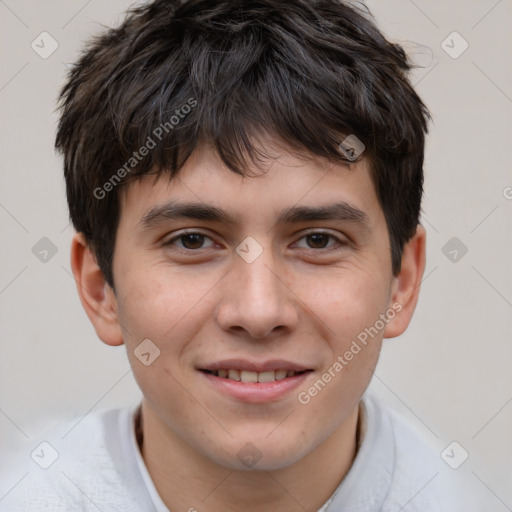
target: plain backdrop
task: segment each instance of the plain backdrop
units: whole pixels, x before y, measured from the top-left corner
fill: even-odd
[[[378,395],[405,413],[441,451],[455,440],[470,456],[456,471],[466,476],[485,502],[487,512],[512,510],[512,361],[511,224],[512,2],[508,0],[380,0],[367,2],[388,39],[402,43],[419,67],[411,79],[433,115],[425,163],[426,178],[423,221],[428,233],[428,262],[417,312],[406,334],[386,342],[372,385]],[[76,60],[83,41],[106,25],[116,25],[131,2],[124,0],[1,0],[0,5],[1,68],[0,73],[0,335],[0,447],[9,453],[25,442],[30,443],[43,430],[71,417],[81,417],[95,409],[133,404],[140,399],[123,347],[106,347],[97,338],[79,302],[69,264],[69,244],[74,231],[69,224],[61,162],[53,148],[57,116],[55,98],[65,78],[68,64]],[[45,37],[44,52],[59,47],[45,59],[31,45]],[[41,262],[40,247],[51,248]]]

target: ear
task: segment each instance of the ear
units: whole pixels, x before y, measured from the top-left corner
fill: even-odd
[[[392,290],[389,307],[395,310],[396,314],[388,323],[384,331],[384,338],[392,338],[400,335],[405,331],[409,324],[415,309],[418,300],[421,283],[425,267],[426,259],[426,230],[419,224],[415,234],[411,239],[404,247],[400,273],[393,278]]]
[[[117,304],[114,292],[106,281],[103,273],[98,265],[95,257],[82,233],[77,233],[73,238],[71,248],[71,267],[76,283],[79,296],[82,304],[89,319],[93,325],[99,338],[108,345],[115,346],[123,344],[122,331],[117,319]]]

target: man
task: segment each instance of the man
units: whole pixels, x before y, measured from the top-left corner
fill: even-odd
[[[46,471],[33,474],[7,498],[7,510],[302,511],[466,511],[438,459],[406,423],[365,393],[379,356],[383,339],[398,336],[406,329],[416,305],[425,263],[425,232],[419,223],[423,178],[423,160],[428,111],[407,80],[409,64],[401,47],[387,42],[366,11],[336,0],[259,1],[157,0],[132,10],[122,25],[97,38],[74,67],[61,94],[61,116],[56,146],[63,153],[69,209],[77,233],[72,242],[72,267],[81,301],[100,339],[111,346],[124,344],[136,379],[144,396],[139,408],[89,414],[65,440],[57,432],[49,445],[58,445],[59,459]]]

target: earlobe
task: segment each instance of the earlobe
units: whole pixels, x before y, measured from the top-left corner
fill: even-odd
[[[80,299],[88,317],[93,325],[98,336],[104,343],[114,346],[123,344],[122,331],[117,318],[117,306],[115,294],[106,281],[103,273],[99,267],[95,257],[82,233],[77,233],[73,238],[71,248],[71,266]]]
[[[390,307],[398,304],[402,307],[399,312],[386,326],[384,333],[384,338],[391,338],[401,335],[406,329],[409,324],[415,309],[418,299],[426,261],[426,233],[424,228],[419,224],[416,233],[405,246],[402,255],[402,263],[400,273],[394,278],[390,303]]]

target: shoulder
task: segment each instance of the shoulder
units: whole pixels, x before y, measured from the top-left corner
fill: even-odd
[[[408,420],[388,407],[380,403],[376,398],[369,396],[364,399],[363,403],[368,412],[369,420],[380,425],[380,443],[387,443],[393,447],[393,463],[390,467],[391,472],[388,491],[384,503],[383,511],[405,510],[403,512],[453,512],[470,510],[459,478],[454,474],[454,470],[447,465],[441,456],[442,448],[435,443],[433,439],[429,439],[424,435]]]
[[[12,468],[5,480],[8,487],[2,490],[4,497],[0,503],[0,510],[7,512],[28,512],[44,510],[61,511],[97,511],[101,504],[130,511],[140,510],[137,501],[133,496],[134,492],[133,488],[139,481],[134,473],[136,465],[129,437],[133,408],[98,411],[51,429],[36,440],[29,443],[20,451],[12,462]]]

